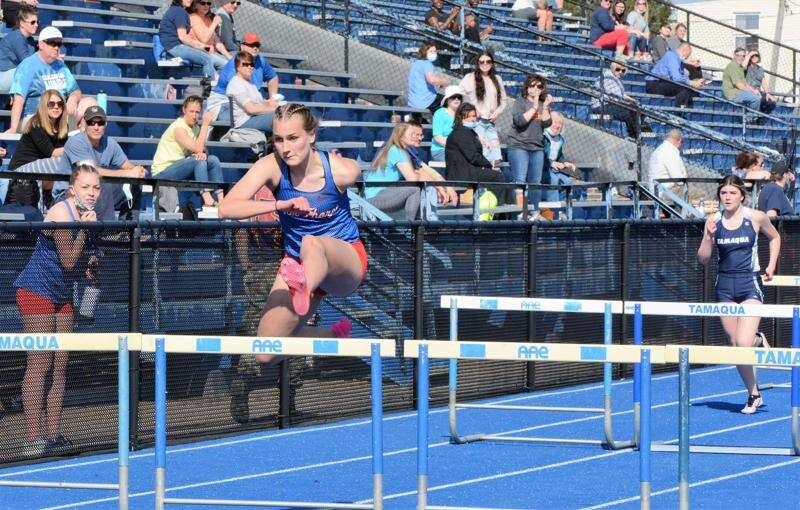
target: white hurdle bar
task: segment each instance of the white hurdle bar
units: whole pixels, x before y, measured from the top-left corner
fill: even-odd
[[[767,280],[762,278],[762,283],[764,286],[787,287],[800,287],[800,276],[792,275],[774,275],[771,280]]]
[[[155,382],[155,455],[156,459],[155,480],[155,510],[163,510],[169,504],[219,506],[281,507],[286,508],[321,508],[383,510],[383,441],[382,418],[382,357],[395,357],[395,341],[382,339],[324,339],[284,337],[280,338],[257,337],[154,335],[143,335],[142,340],[142,351],[155,352],[156,373]],[[373,504],[323,502],[181,498],[166,498],[166,454],[167,432],[167,374],[166,355],[168,353],[229,354],[272,354],[282,356],[316,356],[365,357],[371,359],[372,464]]]
[[[118,483],[46,482],[11,480],[0,480],[0,486],[39,488],[108,490],[119,492],[118,509],[125,510],[129,509],[129,474],[128,470],[129,442],[129,350],[140,350],[141,335],[136,333],[0,333],[0,351],[55,352],[107,352],[118,351]]]
[[[596,408],[509,405],[491,404],[458,404],[457,399],[458,358],[449,359],[449,416],[451,441],[457,444],[486,440],[546,443],[606,445],[610,450],[636,447],[636,438],[629,440],[614,440],[612,413],[612,362],[605,362],[603,375],[604,387],[604,406]],[[487,434],[459,435],[457,423],[457,411],[460,408],[531,411],[592,413],[604,415],[604,440],[538,437],[509,437]],[[623,312],[623,302],[617,301],[567,299],[525,298],[476,296],[462,296],[442,295],[440,301],[440,307],[450,309],[450,341],[458,341],[458,309],[471,310],[487,310],[529,312],[554,312],[604,314],[604,346],[612,346],[612,314],[619,314]],[[516,361],[524,361],[528,362],[542,360],[539,351],[527,350],[525,356],[510,358]],[[638,427],[639,401],[637,397],[634,401],[635,414]]]
[[[641,364],[642,405],[639,443],[641,509],[650,509],[650,462],[651,364],[663,364],[665,359],[665,347],[655,346],[537,343],[409,340],[404,343],[404,357],[418,358],[418,384],[417,505],[417,510],[447,510],[464,509],[464,507],[427,506],[428,467],[429,377],[429,359],[509,360],[527,361],[527,353],[533,350],[541,354],[541,361],[555,361],[601,363],[632,363]],[[488,436],[497,439],[508,439],[503,436]]]

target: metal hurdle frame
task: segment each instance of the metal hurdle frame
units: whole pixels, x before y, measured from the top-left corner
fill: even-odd
[[[800,307],[793,305],[767,305],[755,304],[749,305],[727,304],[656,302],[625,302],[625,310],[634,312],[634,324],[641,323],[643,315],[678,316],[709,316],[713,317],[736,316],[756,316],[764,318],[792,318],[792,349],[770,348],[747,348],[723,346],[684,346],[689,352],[686,364],[695,363],[716,365],[725,364],[740,364],[771,368],[784,367],[791,368],[791,403],[792,407],[791,446],[786,448],[772,448],[741,446],[685,446],[692,452],[708,453],[795,456],[800,455],[800,367],[800,311]],[[653,451],[670,452],[680,452],[680,445],[654,443],[652,447]],[[679,363],[681,360],[676,346],[667,346],[667,362]],[[685,379],[688,399],[688,368],[683,371],[679,370],[679,378]],[[641,343],[641,327],[634,327],[635,342]]]
[[[546,361],[557,361],[603,363],[625,363],[640,364],[641,396],[641,424],[639,428],[639,460],[641,508],[646,510],[650,508],[651,406],[651,365],[665,363],[665,347],[658,346],[534,343],[437,341],[409,340],[404,343],[404,357],[418,358],[417,386],[418,390],[417,439],[417,510],[500,510],[470,507],[433,506],[427,504],[428,478],[428,431],[430,391],[429,382],[429,359],[511,360],[516,361],[526,361],[522,350],[536,349],[547,354]]]
[[[603,375],[604,405],[600,408],[533,406],[490,404],[458,404],[457,399],[458,358],[450,358],[449,363],[449,417],[451,442],[458,444],[487,440],[542,443],[557,443],[603,445],[614,450],[635,447],[639,420],[639,396],[638,389],[634,389],[634,411],[635,423],[633,440],[614,440],[612,410],[612,376],[613,362],[605,362]],[[528,411],[570,412],[600,414],[604,415],[604,440],[534,437],[509,437],[489,434],[459,435],[457,423],[457,408],[470,408]],[[458,309],[475,310],[580,313],[604,314],[604,345],[608,346],[612,345],[612,314],[623,314],[623,301],[567,299],[524,298],[477,296],[464,296],[442,295],[439,306],[450,309],[450,341],[458,341]],[[530,358],[514,358],[514,360],[529,362],[539,360],[534,356]],[[635,364],[635,374],[638,379],[638,364]]]
[[[0,486],[26,487],[33,488],[108,490],[117,491],[119,495],[118,510],[127,510],[129,506],[129,475],[128,468],[129,446],[129,350],[138,350],[141,342],[141,335],[134,333],[0,333],[0,351],[34,351],[38,352],[89,351],[118,352],[118,483],[46,482],[15,480],[0,480]],[[40,337],[44,340],[37,341],[35,337]]]
[[[383,510],[383,458],[382,357],[395,357],[395,341],[382,339],[336,339],[248,337],[219,337],[167,335],[142,335],[142,350],[148,352],[155,352],[155,456],[156,460],[155,477],[155,510],[164,510],[168,504],[220,506],[275,507],[292,508],[321,508]],[[284,356],[317,356],[370,357],[371,363],[372,466],[373,504],[321,502],[180,498],[166,498],[167,394],[167,373],[166,354],[168,353],[235,354],[274,354]]]
[[[676,448],[679,453],[679,510],[689,510],[689,466],[690,452],[800,456],[800,435],[798,431],[800,420],[800,330],[800,316],[796,307],[793,319],[792,340],[793,349],[768,349],[751,348],[667,345],[665,349],[665,361],[679,363],[679,443]],[[689,393],[690,377],[690,363],[714,364],[742,364],[760,366],[767,351],[776,360],[769,365],[788,367],[792,371],[791,384],[791,407],[792,448],[693,446],[689,442],[690,410],[690,397]],[[653,451],[675,451],[672,445],[653,444]]]

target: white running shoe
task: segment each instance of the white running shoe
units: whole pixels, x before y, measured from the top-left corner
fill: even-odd
[[[742,414],[751,414],[755,413],[758,408],[763,404],[763,400],[761,395],[749,395],[747,403],[745,407],[741,411]]]
[[[768,342],[764,333],[760,331],[756,333],[755,338],[755,346],[759,346],[759,345],[764,348],[769,349],[771,348]]]

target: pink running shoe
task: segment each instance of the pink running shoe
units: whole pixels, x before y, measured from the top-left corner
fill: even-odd
[[[303,264],[290,257],[286,257],[281,261],[279,272],[289,287],[292,302],[295,312],[302,317],[308,313],[310,306],[310,291],[306,284],[306,280]]]
[[[348,318],[344,317],[338,321],[331,326],[331,330],[332,329],[337,338],[349,338],[351,334],[352,325]]]

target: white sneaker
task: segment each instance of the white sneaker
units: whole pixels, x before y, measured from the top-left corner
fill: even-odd
[[[749,395],[747,403],[741,411],[742,414],[751,414],[755,413],[758,408],[763,404],[763,400],[761,395]]]
[[[755,336],[755,345],[753,346],[760,346],[767,349],[770,349],[770,346],[763,332],[757,332]]]

